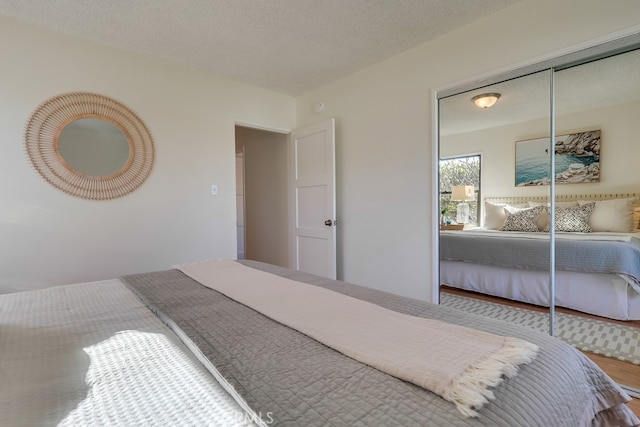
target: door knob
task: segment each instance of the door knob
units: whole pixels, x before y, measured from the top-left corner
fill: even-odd
[[[331,219],[327,219],[326,221],[325,219],[324,225],[327,226],[331,226],[333,225],[333,221]]]

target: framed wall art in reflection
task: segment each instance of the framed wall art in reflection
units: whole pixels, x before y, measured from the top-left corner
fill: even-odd
[[[557,136],[555,146],[555,184],[561,184],[600,182],[600,162],[601,130],[592,130],[582,132],[571,133]],[[516,141],[515,146],[515,186],[536,186],[549,184],[549,137]]]

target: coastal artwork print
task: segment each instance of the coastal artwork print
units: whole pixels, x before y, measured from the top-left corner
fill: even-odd
[[[557,136],[555,146],[555,184],[564,184],[600,182],[600,148],[601,142],[600,129]],[[530,186],[549,185],[549,145],[551,140],[547,137],[529,140],[516,141],[515,180],[515,186]]]

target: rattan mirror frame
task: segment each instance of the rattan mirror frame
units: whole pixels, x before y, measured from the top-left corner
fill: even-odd
[[[154,162],[154,145],[152,136],[142,120],[132,111],[120,102],[102,95],[84,92],[72,92],[50,98],[37,107],[28,120],[25,132],[25,148],[32,165],[48,183],[70,195],[91,200],[107,200],[122,197],[137,189],[143,183],[150,173]],[[95,118],[111,122],[123,132],[129,143],[129,158],[125,166],[115,173],[107,176],[93,176],[82,173],[69,166],[60,153],[58,147],[58,138],[64,127],[72,121],[89,117]]]

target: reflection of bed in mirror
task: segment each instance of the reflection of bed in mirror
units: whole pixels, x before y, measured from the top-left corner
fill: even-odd
[[[640,320],[640,231],[637,227],[639,214],[636,194],[608,194],[604,195],[558,196],[556,208],[556,228],[568,231],[556,231],[555,256],[556,305],[575,310],[618,320]],[[542,197],[485,198],[483,227],[461,231],[442,231],[440,237],[440,282],[447,286],[542,306],[549,306],[549,234],[545,231],[546,199]],[[517,231],[524,225],[518,221],[527,216],[535,222],[536,231]],[[586,221],[592,232],[578,232]],[[506,224],[507,215],[513,218]]]

